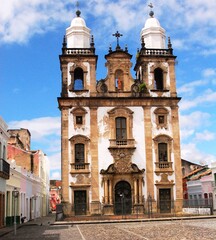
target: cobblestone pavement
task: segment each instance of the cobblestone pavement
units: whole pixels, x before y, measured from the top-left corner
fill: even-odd
[[[200,219],[198,220],[178,220],[164,221],[142,222],[113,223],[99,224],[90,224],[68,225],[29,225],[23,226],[17,230],[16,237],[12,231],[1,238],[3,239],[23,239],[34,240],[39,239],[62,240],[114,240],[118,239],[129,240],[138,240],[142,239],[149,240],[216,240],[216,219]]]

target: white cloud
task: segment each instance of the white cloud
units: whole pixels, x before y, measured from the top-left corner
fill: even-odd
[[[182,140],[186,139],[194,134],[200,127],[204,128],[204,127],[209,125],[211,115],[208,113],[203,112],[199,111],[195,111],[187,115],[184,115],[180,114],[180,122],[181,136]]]
[[[205,69],[204,69],[202,73],[204,77],[208,77],[215,76],[216,74],[216,69],[211,68],[207,68]]]
[[[11,42],[22,43],[27,42],[30,38],[36,34],[40,34],[54,29],[62,23],[69,23],[75,14],[75,4],[68,0],[14,0],[3,1],[0,10],[0,36],[2,42]],[[208,47],[208,49],[201,48],[202,52],[211,50],[215,45],[216,22],[215,13],[216,4],[214,0],[204,1],[192,1],[184,0],[180,1],[174,0],[162,0],[154,4],[154,8],[155,16],[160,20],[161,24],[164,28],[169,27],[171,35],[174,40],[174,46],[188,48],[195,43]],[[96,34],[99,42],[105,35],[110,34],[110,26],[113,26],[114,30],[122,31],[130,40],[134,39],[134,33],[138,34],[143,26],[150,10],[147,2],[140,0],[119,0],[113,1],[109,0],[88,0],[90,1],[80,0],[80,8],[88,26],[92,28],[94,34]],[[182,41],[182,33],[184,36],[184,41]],[[100,36],[98,30],[100,28]],[[198,54],[202,53],[199,50]]]
[[[215,140],[215,133],[211,132],[207,130],[206,130],[202,132],[197,132],[195,138],[200,141],[205,140],[203,141],[208,141]]]
[[[9,122],[8,125],[10,129],[15,129],[24,128],[29,130],[30,131],[32,140],[37,141],[44,138],[45,137],[52,135],[60,136],[60,129],[61,125],[60,121],[60,117],[43,117],[41,118],[37,118],[29,120],[13,121]]]
[[[66,1],[61,0],[57,1],[53,0],[31,0],[33,1],[25,0],[11,0],[9,1],[4,1],[1,3],[0,14],[0,36],[2,42],[14,42],[23,43],[27,42],[30,38],[36,34],[40,34],[51,30],[56,28],[56,25],[67,20],[69,21],[70,16],[70,12],[66,9]]]
[[[188,144],[182,144],[181,157],[182,158],[186,160],[192,161],[192,162],[204,165],[207,165],[213,162],[216,162],[216,156],[211,154],[209,154],[202,152],[198,149],[194,143],[190,143]]]
[[[197,87],[199,87],[205,85],[207,83],[206,80],[199,80],[191,82],[185,84],[178,88],[178,93],[181,94],[186,93],[190,95],[193,94]]]
[[[205,89],[204,87],[200,89],[202,90],[197,91],[197,93],[201,93],[200,95],[196,94],[196,95],[197,96],[192,99],[183,98],[179,105],[180,105],[180,109],[181,111],[188,110],[195,107],[204,105],[209,104],[207,105],[211,104],[215,105],[216,103],[216,90],[215,92],[211,89]],[[200,91],[204,90],[203,91],[203,92]]]
[[[53,180],[60,180],[61,178],[61,172],[59,171],[53,171],[55,172],[51,172],[50,179]]]
[[[58,153],[51,155],[47,158],[49,158],[50,166],[50,170],[53,171],[59,170],[61,167],[61,152],[58,152]]]

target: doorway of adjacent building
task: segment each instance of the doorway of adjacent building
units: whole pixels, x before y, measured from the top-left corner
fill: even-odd
[[[75,215],[86,215],[87,205],[87,197],[86,190],[76,190],[78,191],[74,191],[74,207]]]
[[[159,201],[160,213],[170,213],[171,211],[171,189],[159,189]]]
[[[129,183],[125,181],[121,181],[117,183],[115,187],[115,207],[114,211],[116,215],[126,215],[131,214],[132,203],[131,192],[131,187]]]

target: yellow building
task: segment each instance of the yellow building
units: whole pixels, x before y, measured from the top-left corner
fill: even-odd
[[[97,56],[95,52],[94,40],[79,10],[77,15],[72,21],[70,27],[67,28],[60,57],[60,62],[62,77],[62,84],[61,97],[58,98],[59,108],[61,112],[61,143],[62,195],[64,214],[69,215],[89,215],[102,214],[106,215],[135,214],[144,214],[147,210],[146,200],[151,199],[152,212],[165,213],[180,212],[182,207],[182,183],[180,149],[178,105],[180,99],[177,95],[175,73],[175,58],[170,40],[168,38],[168,46],[164,45],[166,41],[165,31],[155,17],[152,10],[141,32],[141,47],[136,56],[135,70],[136,80],[132,77],[131,72],[132,64],[130,55],[127,48],[122,49],[119,44],[120,33],[116,31],[117,45],[113,51],[110,46],[109,52],[105,56],[106,60],[107,76],[103,79],[96,81]]]

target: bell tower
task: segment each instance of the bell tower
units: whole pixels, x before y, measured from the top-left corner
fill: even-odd
[[[90,33],[91,31],[86,25],[85,20],[81,17],[81,13],[78,9],[76,12],[76,16],[72,19],[71,24],[66,30],[66,34],[64,37],[62,47],[62,53],[59,57],[60,61],[61,75],[62,83],[61,96],[58,100],[61,113],[61,157],[62,191],[62,196],[64,204],[64,210],[65,214],[71,214],[72,205],[76,202],[83,202],[86,207],[86,201],[91,201],[87,199],[89,183],[89,170],[86,161],[89,144],[89,139],[84,132],[86,130],[89,118],[87,116],[87,110],[80,105],[80,98],[90,98],[91,94],[95,93],[96,89],[96,78],[97,56],[95,53],[94,40]],[[76,169],[80,174],[76,191],[73,189],[72,182],[73,177],[78,176],[73,174]],[[83,213],[87,213],[88,209],[84,208],[85,212]]]
[[[165,201],[169,201],[170,203],[175,200],[177,208],[181,211],[182,189],[181,168],[180,145],[180,137],[178,109],[178,103],[180,99],[177,95],[176,89],[175,66],[175,62],[176,56],[174,56],[171,42],[169,37],[167,48],[165,46],[165,39],[166,41],[165,31],[160,25],[159,21],[154,16],[154,12],[151,10],[140,35],[141,43],[141,48],[137,50],[136,63],[134,69],[136,73],[137,82],[149,92],[150,105],[144,107],[145,129],[146,153],[146,173],[147,171],[146,180],[147,192],[149,196],[159,202],[159,211],[161,212],[165,211],[162,205],[160,207],[160,202]],[[167,205],[166,208],[171,212],[171,207]],[[150,5],[151,9],[154,6]]]

